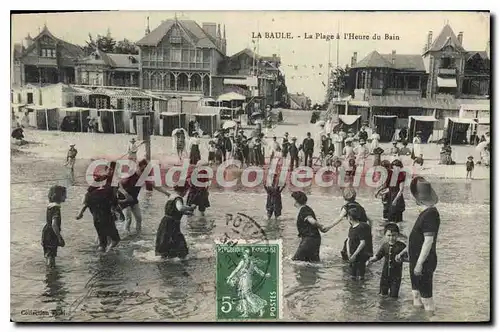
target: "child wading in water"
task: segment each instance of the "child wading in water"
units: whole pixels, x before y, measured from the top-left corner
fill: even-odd
[[[55,185],[50,188],[48,195],[49,203],[46,212],[46,222],[42,232],[41,242],[44,252],[44,256],[46,261],[46,265],[53,268],[55,265],[55,257],[57,257],[57,251],[58,247],[65,247],[65,242],[61,234],[61,208],[60,204],[66,200],[66,187]]]
[[[393,223],[385,225],[384,232],[387,242],[383,243],[377,254],[368,261],[368,265],[378,261],[383,258],[385,258],[380,282],[380,295],[386,296],[388,295],[392,298],[398,298],[401,282],[403,266],[402,261],[396,260],[396,256],[404,250],[407,246],[402,242],[397,240],[400,233],[398,225]]]
[[[285,184],[280,189],[279,184],[279,180],[276,174],[274,177],[272,186],[268,186],[264,185],[264,187],[267,193],[266,211],[267,211],[268,220],[270,220],[274,213],[276,221],[281,215],[282,209],[282,202],[281,191],[285,188],[286,184]]]
[[[371,227],[366,222],[362,222],[363,216],[362,210],[358,207],[352,207],[347,210],[347,214],[350,224],[347,245],[347,253],[350,266],[351,278],[354,280],[358,279],[363,280],[365,275],[366,263],[373,254]]]
[[[474,165],[473,156],[468,156],[468,159],[466,163],[466,171],[467,171],[466,175],[466,179],[468,178],[472,179],[472,172],[474,168]]]

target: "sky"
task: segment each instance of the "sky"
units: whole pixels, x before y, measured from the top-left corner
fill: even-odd
[[[159,11],[116,11],[109,12],[18,14],[12,16],[12,43],[20,42],[29,34],[34,38],[45,24],[54,35],[69,42],[84,45],[89,35],[104,34],[109,29],[113,37],[119,40],[125,38],[135,42],[145,35],[146,20],[149,16],[151,31],[164,20],[175,17],[194,20],[201,26],[202,22],[214,22],[226,26],[227,55],[231,55],[247,47],[252,47],[252,34],[271,32],[291,33],[292,39],[280,39],[260,38],[258,44],[258,54],[265,55],[278,54],[281,58],[282,70],[286,76],[286,82],[290,93],[303,93],[310,97],[313,102],[324,102],[327,82],[327,63],[338,64],[344,66],[349,63],[354,51],[358,53],[358,61],[375,49],[380,53],[391,53],[393,49],[400,54],[421,54],[429,31],[433,31],[434,39],[448,22],[456,34],[463,32],[463,45],[466,50],[484,51],[490,36],[490,24],[489,13],[465,12],[338,12],[316,11],[222,11],[203,12],[195,11],[186,12]],[[315,38],[316,34],[335,35],[339,32],[342,39],[330,41]],[[368,40],[343,39],[345,35],[350,33],[361,36],[369,36]],[[398,36],[399,40],[385,40],[385,34]],[[381,36],[380,40],[371,39],[375,34]],[[305,39],[305,34],[311,35],[312,39]]]

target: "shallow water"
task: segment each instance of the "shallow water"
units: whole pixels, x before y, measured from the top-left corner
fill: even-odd
[[[212,244],[227,231],[224,220],[225,213],[244,213],[255,219],[264,229],[268,239],[282,238],[283,248],[284,320],[336,321],[484,321],[490,318],[490,210],[489,181],[474,180],[467,183],[463,180],[432,183],[441,200],[438,206],[442,218],[437,250],[439,262],[435,277],[435,299],[438,307],[435,315],[429,319],[422,311],[412,308],[408,268],[406,264],[399,300],[395,301],[380,298],[377,294],[382,261],[370,266],[365,282],[353,282],[349,280],[339,254],[348,226],[340,225],[323,236],[321,252],[322,263],[316,264],[300,264],[290,260],[298,244],[295,222],[296,212],[288,192],[283,196],[284,214],[279,222],[265,221],[265,195],[261,189],[236,193],[211,190],[211,206],[205,218],[195,217],[183,222],[182,228],[190,248],[189,258],[186,262],[158,260],[154,255],[155,232],[160,221],[165,199],[163,194],[142,192],[140,198],[143,214],[143,236],[125,239],[116,250],[106,255],[98,255],[95,251],[96,236],[89,212],[79,221],[74,219],[86,187],[82,184],[69,188],[68,197],[62,208],[63,221],[62,230],[67,246],[59,250],[56,269],[50,271],[44,268],[40,237],[45,218],[46,194],[49,186],[66,176],[61,163],[23,157],[13,157],[12,165],[11,208],[11,317],[16,321],[112,321],[177,320],[206,321],[215,319],[215,259]],[[310,203],[319,218],[326,221],[333,219],[343,204],[338,189],[311,188]],[[367,188],[357,194],[372,219],[381,220],[382,208],[379,200],[374,200],[372,190]],[[419,211],[405,191],[407,206],[401,232],[407,236]],[[373,227],[374,249],[378,250],[382,237],[382,225]],[[57,310],[61,315],[41,316],[25,310]],[[81,162],[77,174],[84,169]],[[115,292],[104,295],[105,290]]]
[[[75,174],[83,175],[90,158],[109,154],[118,155],[125,152],[129,136],[100,134],[96,135],[37,131],[26,131],[30,145],[18,148],[22,152],[11,156],[11,318],[16,321],[155,321],[183,320],[198,321],[215,320],[215,259],[213,251],[214,240],[220,239],[228,229],[225,225],[225,214],[241,212],[251,216],[262,226],[268,239],[282,239],[283,251],[284,320],[335,321],[484,321],[490,319],[490,180],[442,180],[432,183],[441,200],[438,206],[442,218],[437,250],[439,263],[435,276],[436,315],[430,318],[412,307],[408,267],[405,263],[400,297],[396,302],[378,297],[379,278],[383,262],[374,263],[368,270],[366,282],[351,282],[338,255],[349,226],[341,224],[322,237],[321,264],[301,264],[290,260],[299,242],[295,225],[296,211],[286,188],[283,197],[283,215],[280,221],[268,223],[265,219],[265,195],[262,188],[226,192],[213,188],[210,193],[211,205],[206,218],[194,217],[183,221],[182,228],[188,242],[190,253],[188,261],[160,261],[154,254],[155,233],[162,214],[166,198],[161,194],[142,192],[139,200],[143,211],[143,235],[139,238],[124,239],[116,250],[105,255],[96,254],[96,236],[90,214],[86,213],[82,220],[75,220],[86,187],[81,176],[76,185],[68,188],[68,200],[62,206],[62,230],[67,246],[59,249],[56,269],[46,270],[39,238],[44,224],[48,188],[54,184],[67,185],[66,169],[62,166],[68,143],[76,143],[79,152]],[[329,222],[336,216],[343,202],[339,188],[307,188],[311,205],[320,219]],[[357,196],[373,220],[381,221],[382,207],[379,200],[373,199],[373,188],[360,188]],[[407,190],[405,220],[401,226],[403,235],[409,233],[418,212]],[[302,131],[315,129],[304,117],[276,129],[301,137]],[[152,158],[171,150],[171,141],[165,137],[153,137]],[[378,250],[382,237],[382,225],[373,228],[374,250]],[[429,155],[429,159],[437,159],[438,147],[429,146]],[[463,160],[471,148],[462,147]],[[39,315],[54,309],[58,315]]]

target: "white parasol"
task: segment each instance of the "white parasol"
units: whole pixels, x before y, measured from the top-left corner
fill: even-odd
[[[325,121],[321,120],[319,121],[317,121],[316,124],[318,126],[325,126]]]
[[[233,128],[237,126],[237,123],[235,121],[229,120],[230,121],[225,121],[222,128],[224,129],[228,129]]]

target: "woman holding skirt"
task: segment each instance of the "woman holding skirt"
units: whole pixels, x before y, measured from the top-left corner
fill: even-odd
[[[183,215],[191,215],[194,208],[184,205],[183,198],[188,188],[184,186],[174,186],[175,195],[170,196],[165,206],[165,214],[157,230],[155,251],[157,256],[161,256],[163,258],[185,258],[188,253],[187,243],[183,234],[181,233],[180,224]]]
[[[190,140],[190,163],[191,165],[195,165],[201,160],[201,156],[199,146],[200,143],[197,132],[194,132],[193,136]]]

